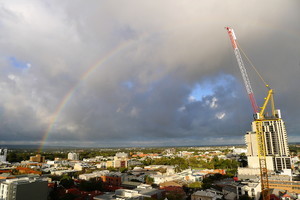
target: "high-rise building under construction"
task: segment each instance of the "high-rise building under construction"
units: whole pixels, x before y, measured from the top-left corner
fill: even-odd
[[[268,95],[265,99],[263,107],[258,107],[254,95],[242,57],[239,50],[239,46],[236,40],[235,34],[232,28],[226,26],[231,42],[242,76],[253,110],[254,116],[254,120],[252,123],[252,131],[247,133],[245,137],[248,152],[247,153],[249,168],[259,168],[262,176],[267,179],[267,174],[269,170],[277,171],[287,169],[291,169],[291,160],[289,156],[289,152],[287,140],[287,136],[284,122],[282,120],[280,110],[275,109],[273,94],[274,94],[273,89],[266,83],[253,65],[252,66],[255,70],[268,90]]]
[[[233,29],[229,27],[225,27],[227,30],[242,76],[253,110],[254,116],[254,120],[252,123],[252,131],[247,133],[245,137],[247,148],[248,168],[238,168],[238,173],[239,179],[258,179],[257,174],[259,176],[261,187],[262,200],[270,200],[270,188],[277,188],[279,183],[270,185],[269,180],[273,179],[277,174],[281,176],[280,180],[287,178],[291,181],[291,159],[289,155],[289,151],[287,141],[287,135],[284,122],[282,120],[280,110],[275,110],[274,97],[274,91],[264,80],[247,56],[244,54],[247,59],[268,90],[268,94],[264,102],[262,107],[258,107],[254,95],[247,72],[242,59]],[[289,189],[293,189],[293,187],[288,187]]]
[[[279,171],[287,169],[291,169],[291,160],[289,152],[288,144],[287,139],[287,134],[284,121],[281,119],[281,115],[280,110],[275,110],[275,116],[269,117],[265,117],[262,123],[262,130],[265,143],[266,157],[267,164],[268,170]],[[252,131],[247,133],[245,136],[245,140],[247,147],[247,151],[248,163],[250,168],[258,168],[259,164],[257,140],[256,129],[257,127],[254,120],[252,123]]]

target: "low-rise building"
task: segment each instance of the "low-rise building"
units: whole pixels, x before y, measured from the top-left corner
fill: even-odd
[[[106,161],[106,166],[105,164],[106,168],[106,169],[112,167],[114,167],[114,161],[108,160],[110,161]]]
[[[82,171],[84,169],[92,167],[88,164],[83,162],[79,162],[81,163],[75,163],[74,166],[74,170]]]
[[[118,172],[111,172],[103,176],[102,177],[101,175],[102,181],[104,184],[104,185],[109,186],[119,187],[120,186],[122,182],[121,179],[122,173]]]
[[[0,174],[0,179],[12,179],[17,178],[15,176],[10,174],[11,173],[4,173]]]
[[[114,158],[114,166],[112,167],[117,168],[124,167],[128,167],[128,163],[129,157],[128,159],[128,154],[123,152],[119,152],[118,154],[117,152]]]
[[[70,176],[76,173],[77,172],[79,172],[79,170],[54,170],[56,171],[51,171],[51,175],[55,175],[59,176],[66,175],[70,175]]]
[[[261,186],[260,182],[244,181],[242,182],[236,183],[237,193],[237,199],[239,199],[239,197],[245,195],[250,197],[254,199],[255,200],[259,200],[261,193]]]
[[[101,171],[94,171],[93,173],[83,174],[79,175],[79,179],[83,180],[87,180],[87,181],[93,178],[101,178],[101,177],[106,175],[110,173],[109,172],[108,170],[105,170]]]
[[[45,156],[40,156],[42,155],[38,154],[35,156],[30,156],[30,161],[33,162],[44,163],[45,161]]]
[[[18,167],[17,166],[16,171],[17,169],[20,174],[37,174],[41,175],[43,173],[40,171],[38,171],[28,167]]]
[[[211,191],[207,191],[201,190],[202,191],[198,191],[192,194],[191,196],[191,200],[213,200],[222,199],[222,195],[220,195],[216,193]]]
[[[121,187],[125,189],[134,189],[140,186],[141,185],[143,184],[140,182],[128,181],[124,181],[123,183],[122,181]]]
[[[140,187],[132,190],[126,189],[119,189],[115,191],[115,197],[116,199],[120,198],[125,199],[133,199],[142,200],[146,198],[158,199],[162,199],[165,195],[164,191],[162,190],[147,187],[147,188]]]

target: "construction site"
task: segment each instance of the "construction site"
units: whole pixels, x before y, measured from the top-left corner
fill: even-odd
[[[287,133],[284,121],[283,122],[280,110],[275,106],[274,97],[274,91],[258,71],[238,44],[236,36],[233,29],[229,27],[225,27],[229,36],[233,49],[243,80],[253,111],[253,120],[251,124],[251,131],[248,131],[245,135],[245,142],[247,146],[247,151],[246,155],[248,160],[248,167],[238,167],[238,178],[241,182],[241,186],[238,189],[238,195],[243,195],[245,194],[255,199],[264,199],[262,200],[279,199],[272,194],[283,193],[289,194],[287,193],[300,194],[300,182],[293,180],[293,172],[288,144]],[[267,90],[263,105],[260,107],[257,105],[253,90],[242,58],[245,58],[257,74],[265,86]]]

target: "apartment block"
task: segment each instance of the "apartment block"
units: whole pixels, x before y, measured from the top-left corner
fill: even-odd
[[[280,110],[276,110],[276,117],[264,119],[262,123],[262,129],[265,143],[266,153],[266,157],[268,170],[277,171],[281,171],[287,169],[291,169],[291,160],[288,145],[287,138],[287,134],[284,121],[281,118]],[[259,164],[256,130],[256,125],[254,120],[252,123],[252,131],[247,133],[245,136],[245,140],[247,147],[247,151],[248,163],[250,168],[258,168],[258,162]]]
[[[24,177],[26,178],[12,179],[8,179],[0,183],[0,199],[3,200],[32,200],[36,199],[41,200],[47,200],[48,192],[48,182],[46,179],[38,178],[34,177],[36,178]]]

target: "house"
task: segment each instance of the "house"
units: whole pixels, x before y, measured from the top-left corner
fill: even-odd
[[[206,191],[202,190],[200,191],[198,191],[192,194],[191,196],[191,200],[215,200],[223,198],[221,197],[223,196],[216,193],[210,191]]]

